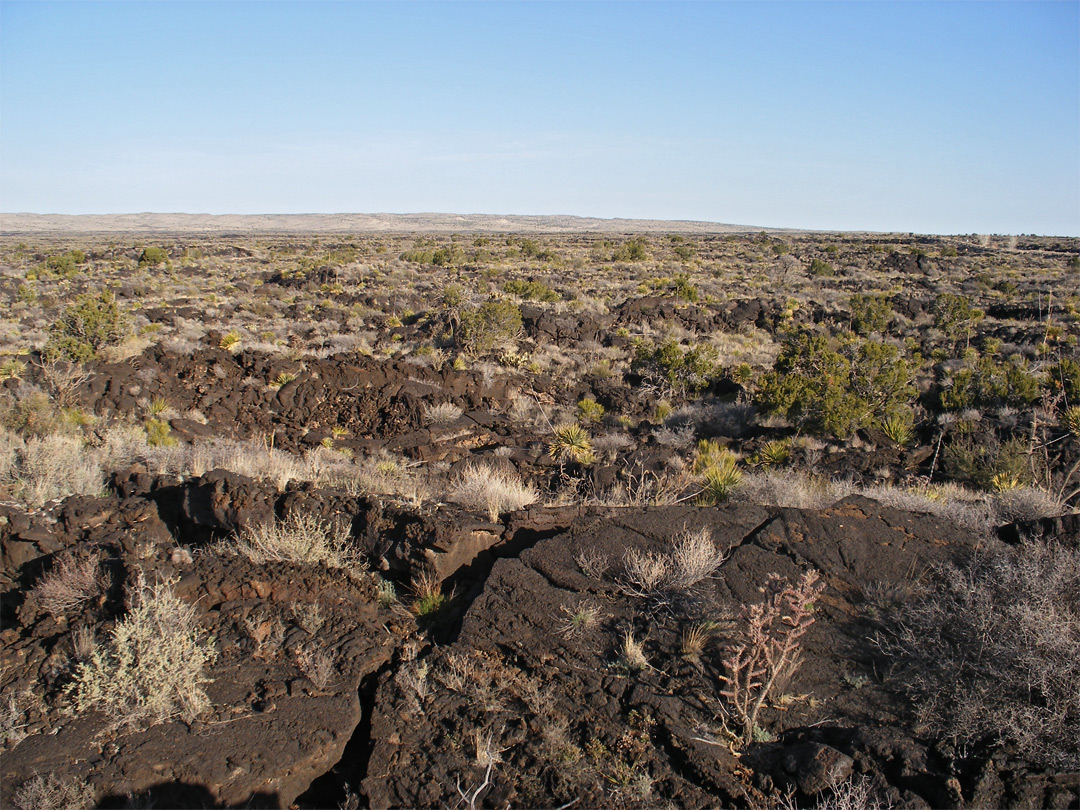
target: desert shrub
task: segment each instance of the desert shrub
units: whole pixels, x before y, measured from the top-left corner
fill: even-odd
[[[860,339],[832,341],[827,337],[800,331],[787,340],[771,371],[764,375],[758,395],[758,402],[766,411],[791,418],[811,432],[847,438],[858,428],[871,426],[878,416],[907,406],[916,394],[910,369],[897,347]]]
[[[461,247],[455,244],[436,249],[432,254],[431,263],[437,266],[444,267],[448,267],[456,265],[460,263],[464,260],[464,253]]]
[[[812,277],[831,277],[835,276],[835,271],[832,265],[819,258],[814,258],[809,267],[809,272]]]
[[[461,478],[454,487],[451,493],[451,499],[455,502],[471,508],[484,510],[493,522],[497,521],[500,514],[524,508],[538,499],[537,491],[530,485],[524,484],[515,472],[484,466],[473,465],[466,468]]]
[[[43,776],[38,775],[22,784],[15,792],[12,798],[15,807],[19,810],[84,810],[95,805],[95,794],[93,788],[85,782],[70,780],[64,780],[52,773]]]
[[[546,302],[555,302],[561,300],[560,294],[542,282],[536,281],[512,280],[506,282],[503,287],[504,291],[524,299]]]
[[[274,561],[284,561],[346,569],[358,569],[364,566],[363,558],[351,541],[349,527],[343,524],[324,523],[317,515],[292,511],[283,520],[253,524],[243,528],[235,537],[224,544],[223,549],[240,554],[258,564]]]
[[[853,295],[849,302],[851,313],[851,329],[860,335],[867,335],[873,332],[885,333],[894,315],[892,304],[887,295],[881,294],[868,294],[858,293]]]
[[[1051,386],[1062,392],[1067,406],[1080,406],[1080,360],[1069,357],[1063,357],[1049,369],[1047,376]]]
[[[128,330],[128,319],[120,308],[111,292],[104,291],[98,294],[85,294],[77,296],[74,302],[68,306],[50,329],[50,336],[45,348],[45,356],[51,359],[64,358],[77,362],[90,361],[101,348],[120,343]]]
[[[1039,376],[1030,370],[1026,362],[1019,355],[1000,361],[989,355],[975,357],[972,349],[967,363],[947,376],[940,382],[938,396],[941,407],[946,410],[953,411],[974,407],[1026,406],[1038,399],[1041,393],[1041,381]]]
[[[77,274],[79,264],[85,263],[86,257],[83,251],[75,249],[47,258],[45,264],[48,274],[62,278],[71,278]]]
[[[673,338],[669,338],[658,344],[648,341],[641,341],[637,345],[631,366],[632,370],[651,382],[679,392],[694,393],[704,389],[721,374],[718,351],[710,344],[697,344],[683,347]]]
[[[889,615],[878,643],[899,664],[899,681],[913,700],[922,721],[941,734],[965,744],[988,740],[1012,743],[1037,763],[1072,770],[1080,767],[1080,675],[1080,551],[1038,542],[974,556],[967,564],[943,566],[926,593],[899,606]]]
[[[964,296],[947,293],[943,293],[936,298],[933,307],[933,313],[936,326],[951,340],[955,343],[969,343],[975,326],[983,319],[984,313],[980,310],[972,306],[971,302]]]
[[[400,256],[401,260],[411,263],[428,265],[434,263],[434,251],[431,249],[417,248],[415,249],[403,252]]]
[[[177,439],[171,435],[171,428],[168,422],[161,419],[153,418],[146,421],[144,425],[147,436],[147,441],[150,446],[157,447],[170,447],[177,445]]]
[[[677,274],[673,281],[673,287],[675,296],[691,303],[698,301],[700,296],[699,290],[690,280],[688,274]]]
[[[578,416],[581,421],[588,423],[596,423],[601,421],[605,413],[605,407],[592,398],[587,397],[579,401],[577,405]]]
[[[466,309],[460,312],[460,323],[456,337],[459,347],[468,351],[479,353],[490,351],[497,343],[512,339],[521,331],[523,323],[520,309],[510,301],[492,300],[474,309]]]
[[[946,473],[955,479],[967,482],[987,491],[1001,491],[1007,488],[1006,482],[1013,482],[1013,486],[1022,486],[1032,483],[1032,472],[1028,445],[1021,437],[1014,437],[1002,443],[992,437],[983,437],[976,439],[970,436],[962,436],[949,443],[941,455]]]
[[[142,252],[139,258],[138,263],[140,267],[154,267],[166,263],[169,257],[167,251],[159,247],[147,247]]]
[[[616,248],[612,256],[612,261],[618,262],[641,261],[648,258],[647,243],[643,238],[634,238]]]
[[[198,626],[196,608],[177,597],[167,583],[148,585],[141,577],[135,585],[130,612],[116,623],[107,646],[94,649],[86,661],[79,664],[72,689],[78,711],[99,710],[109,713],[118,727],[144,722],[159,724],[180,715],[189,722],[209,707],[209,701],[201,686],[209,681],[204,671],[216,660],[217,653],[212,640],[205,638]]]

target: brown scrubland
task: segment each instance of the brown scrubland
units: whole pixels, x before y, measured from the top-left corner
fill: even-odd
[[[224,218],[90,222],[6,215],[0,242],[0,646],[0,800],[5,807],[704,807],[777,808],[1078,807],[1080,791],[1080,243],[1077,238],[825,233],[711,227],[707,224],[450,217],[243,221]]]

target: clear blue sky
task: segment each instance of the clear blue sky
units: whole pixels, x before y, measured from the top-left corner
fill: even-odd
[[[545,214],[709,220],[747,225],[953,233],[1080,233],[1080,2],[632,3],[0,2],[0,210],[48,213],[191,212],[217,213],[418,212]]]

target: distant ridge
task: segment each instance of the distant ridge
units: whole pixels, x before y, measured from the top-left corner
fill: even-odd
[[[790,231],[794,229],[766,228],[686,220],[606,219],[561,215],[463,215],[436,213],[394,214],[279,214],[253,215],[170,214],[154,213],[93,215],[70,215],[23,213],[0,213],[0,235],[123,233],[143,234],[164,233],[218,234],[257,233],[325,233],[422,232],[444,233],[463,232],[608,233],[685,233],[704,234]]]

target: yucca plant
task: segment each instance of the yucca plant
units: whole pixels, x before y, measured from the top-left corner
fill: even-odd
[[[888,438],[901,448],[910,444],[914,438],[914,420],[909,411],[895,411],[887,414],[881,418],[880,425],[882,430]]]
[[[1007,471],[995,474],[991,480],[991,486],[994,492],[1000,493],[1018,489],[1024,485],[1021,479],[1015,472]]]
[[[20,380],[25,372],[27,367],[25,363],[14,358],[9,358],[0,364],[0,382],[11,379]]]
[[[270,384],[271,387],[278,389],[297,379],[297,374],[290,372],[280,372],[274,380]]]
[[[591,438],[588,432],[578,424],[571,423],[555,426],[552,440],[549,444],[549,453],[555,460],[560,462],[569,461],[584,465],[592,463],[595,459]]]
[[[1067,409],[1062,416],[1062,424],[1074,438],[1080,438],[1080,406],[1074,406]]]
[[[710,464],[701,472],[702,478],[702,491],[699,497],[699,504],[705,506],[716,506],[726,501],[742,482],[743,474],[737,464],[738,460],[735,454],[723,448],[721,455],[712,460]]]
[[[791,452],[791,443],[787,440],[773,440],[768,442],[759,449],[756,460],[759,465],[764,466],[779,466],[784,464],[789,460]]]
[[[168,401],[164,398],[159,396],[152,399],[146,406],[146,411],[148,416],[155,419],[165,413],[169,407]]]
[[[234,331],[232,331],[222,336],[222,337],[219,343],[220,348],[227,351],[232,351],[238,348],[242,338],[240,334]]]

